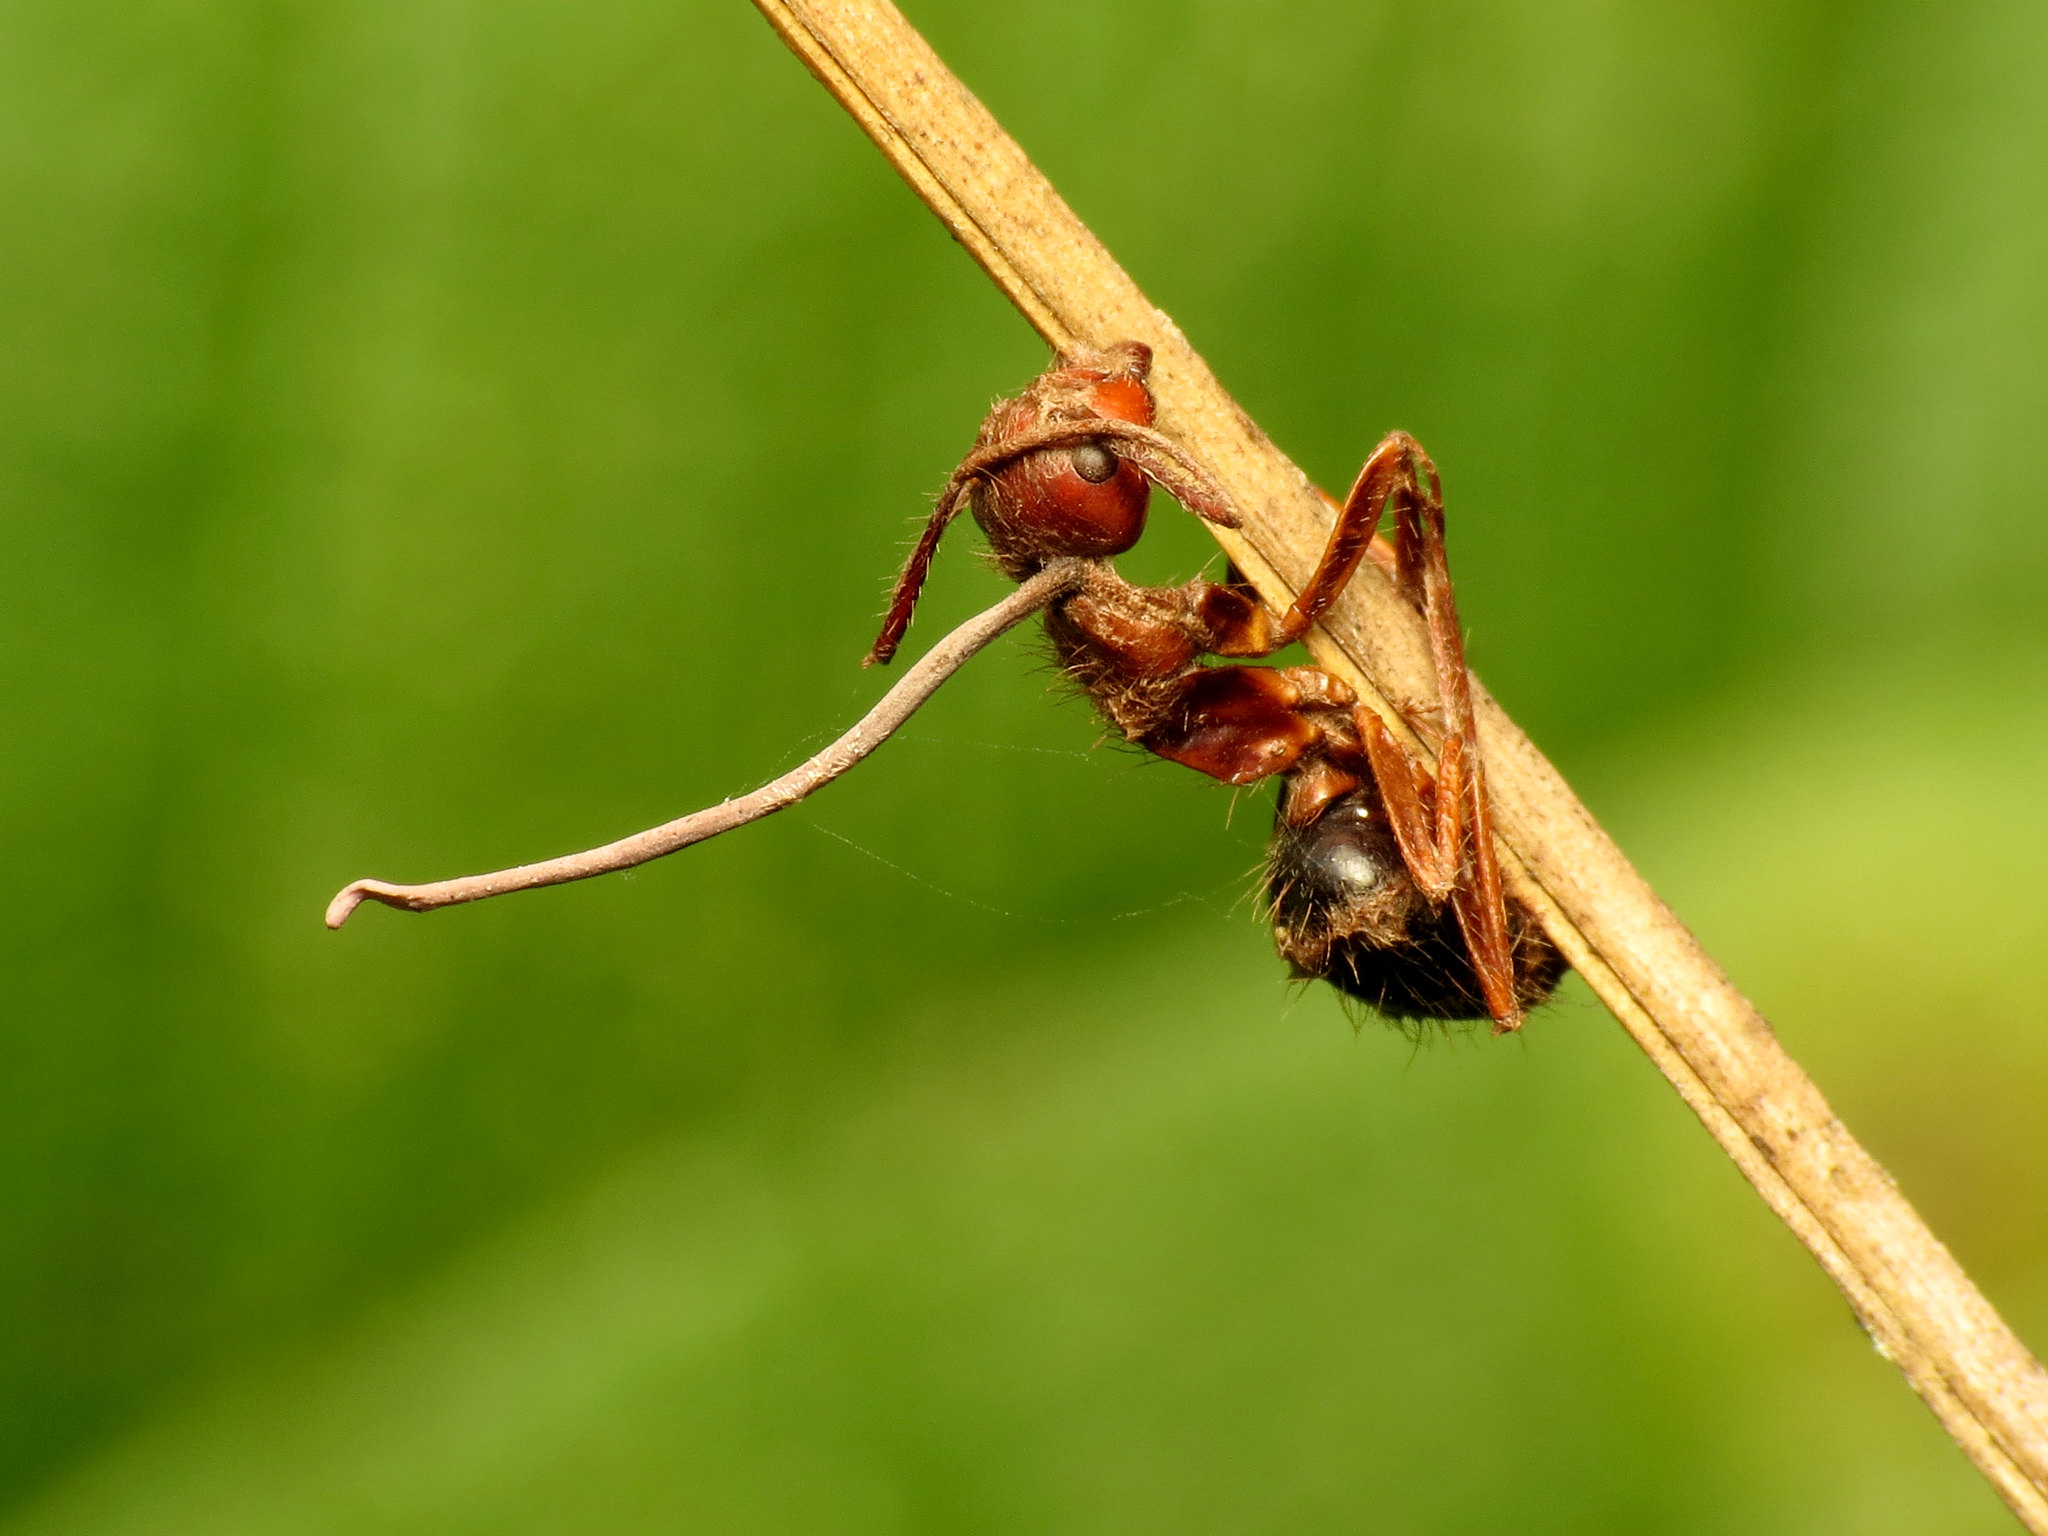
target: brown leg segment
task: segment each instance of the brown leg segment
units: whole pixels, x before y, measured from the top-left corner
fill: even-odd
[[[1323,740],[1323,727],[1301,708],[1313,696],[1292,673],[1315,669],[1201,668],[1183,679],[1178,703],[1167,723],[1145,734],[1141,743],[1156,754],[1230,784],[1243,785],[1293,768],[1307,751]]]
[[[1361,469],[1345,502],[1340,506],[1322,559],[1280,624],[1278,644],[1290,643],[1304,635],[1343,591],[1372,546],[1389,494],[1399,482],[1409,447],[1420,450],[1406,434],[1394,434],[1382,442]]]
[[[1289,826],[1299,828],[1313,824],[1333,802],[1361,788],[1363,782],[1357,774],[1339,766],[1327,756],[1317,756],[1300,766],[1289,779],[1282,796],[1282,813]]]
[[[1447,745],[1435,784],[1421,766],[1390,735],[1378,715],[1361,706],[1354,713],[1371,770],[1402,858],[1417,886],[1435,903],[1453,895],[1462,871],[1462,746]]]
[[[1518,1029],[1522,1018],[1516,993],[1512,945],[1508,935],[1503,884],[1494,843],[1490,809],[1479,764],[1474,760],[1468,791],[1471,808],[1470,836],[1473,855],[1470,881],[1461,883],[1453,898],[1456,914],[1498,1034]]]
[[[1429,634],[1444,731],[1432,851],[1424,860],[1429,875],[1438,873],[1446,848],[1455,852],[1464,867],[1452,893],[1456,914],[1497,1032],[1520,1027],[1502,883],[1478,752],[1469,677],[1445,550],[1445,524],[1440,479],[1425,450],[1404,432],[1388,436],[1368,461],[1351,498],[1394,512],[1397,582],[1423,612]],[[1421,885],[1426,877],[1402,840],[1403,857]],[[1383,745],[1400,752],[1389,736]]]
[[[1239,577],[1228,584],[1190,583],[1191,607],[1197,625],[1202,631],[1202,649],[1208,654],[1226,657],[1263,657],[1277,649],[1271,615],[1251,586]]]
[[[1300,639],[1346,588],[1362,560],[1370,557],[1391,576],[1398,576],[1398,558],[1377,533],[1389,495],[1403,483],[1404,473],[1412,481],[1407,457],[1422,450],[1405,434],[1394,434],[1384,441],[1363,466],[1344,504],[1325,496],[1336,518],[1320,563],[1284,617],[1275,625],[1252,589],[1233,568],[1228,585],[1208,587],[1198,602],[1198,613],[1212,628],[1211,654],[1235,657],[1266,656]]]

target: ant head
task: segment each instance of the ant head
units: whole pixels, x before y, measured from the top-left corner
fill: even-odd
[[[1087,424],[1108,421],[1150,428],[1154,407],[1146,381],[1153,355],[1144,343],[1123,342],[1099,349],[1077,344],[1017,397],[997,403],[984,420],[975,448],[951,477],[897,583],[881,633],[866,660],[870,665],[889,661],[906,630],[941,536],[963,502],[970,499],[1005,572],[1019,579],[1060,556],[1099,557],[1129,549],[1143,529],[1150,484],[1144,471],[1118,453],[1113,440],[1090,432]]]
[[[1143,533],[1151,481],[1122,438],[1101,430],[1108,423],[1150,428],[1154,418],[1153,399],[1146,385],[1151,350],[1138,342],[1108,348],[1073,350],[1016,399],[998,404],[983,424],[976,451],[991,458],[969,487],[972,509],[1005,573],[1020,581],[1050,560],[1063,557],[1102,558],[1128,551]]]
[[[888,662],[905,632],[943,531],[962,505],[970,501],[998,563],[1011,578],[1021,581],[1057,558],[1098,559],[1128,550],[1143,532],[1151,482],[1157,480],[1198,515],[1222,527],[1238,527],[1226,495],[1209,474],[1152,429],[1155,405],[1146,381],[1154,358],[1149,346],[1130,340],[1099,349],[1077,344],[1015,399],[998,402],[984,421],[974,449],[953,473],[895,587],[887,617],[866,664]]]

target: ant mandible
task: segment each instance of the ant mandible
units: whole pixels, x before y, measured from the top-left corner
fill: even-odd
[[[1531,912],[1503,890],[1445,546],[1440,477],[1414,437],[1393,432],[1373,451],[1341,506],[1321,561],[1288,611],[1277,620],[1242,578],[1154,589],[1125,581],[1109,562],[1138,542],[1155,480],[1205,520],[1235,526],[1223,494],[1153,426],[1149,347],[1128,341],[1099,350],[1078,348],[985,418],[973,450],[948,482],[898,581],[868,663],[888,663],[907,629],[942,533],[964,503],[970,506],[1002,571],[1022,583],[1059,558],[1085,562],[1079,581],[1045,607],[1045,624],[1059,664],[1127,741],[1233,786],[1283,775],[1266,886],[1277,948],[1299,977],[1320,977],[1393,1019],[1491,1019],[1497,1033],[1511,1030],[1553,990],[1566,965]],[[1201,657],[1261,659],[1300,639],[1337,598],[1370,553],[1426,620],[1443,723],[1433,776],[1340,679],[1316,667],[1210,666]],[[1390,510],[1396,535],[1391,553],[1374,536]]]

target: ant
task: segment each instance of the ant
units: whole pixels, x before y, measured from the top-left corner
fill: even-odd
[[[1436,469],[1414,438],[1395,432],[1373,452],[1341,507],[1321,562],[1291,607],[1277,620],[1242,576],[1156,588],[1126,582],[1109,562],[1140,539],[1154,482],[1212,524],[1237,526],[1226,495],[1203,468],[1154,427],[1150,348],[1128,341],[1099,350],[1079,347],[985,419],[973,449],[951,476],[897,583],[868,664],[888,663],[905,634],[944,530],[968,505],[1017,591],[936,644],[856,726],[815,757],[754,792],[598,848],[501,871],[417,886],[358,880],[334,897],[325,921],[338,928],[364,899],[418,912],[634,867],[792,805],[864,759],[974,653],[1030,614],[1042,611],[1058,663],[1126,740],[1232,786],[1282,777],[1266,890],[1278,950],[1300,978],[1321,978],[1393,1019],[1489,1019],[1508,1032],[1553,989],[1565,966],[1531,911],[1503,891],[1475,732],[1470,685],[1444,551],[1442,492]],[[1200,658],[1264,659],[1303,637],[1370,557],[1426,617],[1443,717],[1434,776],[1400,744],[1342,680],[1316,667],[1209,666]],[[1390,510],[1396,537],[1391,549],[1375,535]]]
[[[1491,1019],[1496,1032],[1510,1031],[1554,989],[1566,965],[1529,909],[1503,891],[1461,637],[1446,559],[1441,481],[1417,440],[1395,431],[1373,451],[1341,506],[1321,561],[1288,612],[1276,619],[1233,568],[1225,580],[1153,589],[1124,580],[1109,563],[1142,536],[1153,481],[1211,523],[1235,526],[1221,493],[1154,430],[1149,347],[1131,341],[1101,349],[1075,348],[1017,397],[997,403],[940,498],[898,581],[868,664],[889,662],[906,631],[942,533],[965,502],[1006,576],[1023,583],[1060,558],[1081,561],[1077,580],[1045,606],[1045,625],[1058,663],[1128,742],[1233,786],[1282,776],[1265,889],[1278,951],[1300,978],[1321,978],[1392,1019]],[[1304,637],[1371,555],[1422,613],[1428,626],[1443,724],[1434,776],[1406,750],[1342,680],[1316,667],[1210,666],[1199,658],[1261,659]],[[1390,510],[1396,537],[1391,551],[1375,535]]]

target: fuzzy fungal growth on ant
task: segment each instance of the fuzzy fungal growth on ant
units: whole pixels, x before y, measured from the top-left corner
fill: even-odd
[[[1276,617],[1243,579],[1146,588],[1123,579],[1110,562],[1142,537],[1153,483],[1210,523],[1236,527],[1228,497],[1205,470],[1155,427],[1148,347],[1131,341],[1099,350],[1078,348],[986,417],[973,449],[951,476],[896,585],[868,664],[888,663],[903,640],[945,528],[968,507],[1018,593],[943,639],[852,731],[814,759],[755,793],[589,852],[487,875],[412,887],[360,880],[335,897],[327,921],[337,927],[364,898],[417,911],[631,867],[793,804],[867,755],[977,649],[1040,608],[1059,664],[1124,740],[1233,786],[1279,776],[1282,784],[1266,890],[1278,950],[1300,976],[1321,978],[1394,1019],[1488,1019],[1507,1032],[1554,988],[1565,966],[1532,914],[1503,892],[1475,731],[1469,681],[1445,557],[1441,489],[1435,466],[1411,436],[1393,433],[1370,456],[1341,507],[1320,563],[1288,611]],[[1343,680],[1318,668],[1211,665],[1203,658],[1261,659],[1302,638],[1370,556],[1426,618],[1441,710],[1434,774],[1397,742]],[[1375,537],[1388,515],[1395,530],[1391,549]]]

